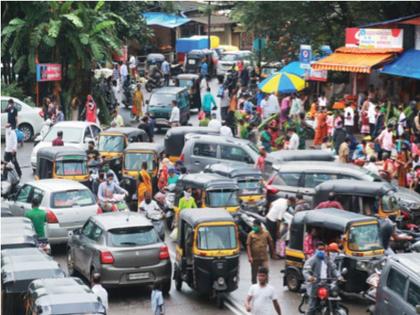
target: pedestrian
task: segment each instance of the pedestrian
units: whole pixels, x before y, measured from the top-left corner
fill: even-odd
[[[179,177],[175,171],[176,170],[172,167],[168,169],[168,176],[167,183],[168,185],[175,184],[176,184],[179,178]]]
[[[63,135],[63,131],[59,130],[61,131],[57,131],[57,136],[52,142],[52,146],[64,146]]]
[[[258,280],[258,284],[253,284],[250,288],[245,302],[245,306],[246,310],[254,315],[273,315],[273,306],[277,315],[281,315],[281,309],[278,300],[276,292],[273,286],[268,284],[268,269],[264,267],[260,267],[257,274]]]
[[[121,82],[121,86],[124,86],[125,81],[126,82],[128,75],[128,70],[127,66],[124,62],[120,62],[120,74]]]
[[[360,120],[361,127],[360,132],[361,134],[366,135],[370,135],[370,131],[369,118],[368,114],[369,102],[364,102],[361,109]]]
[[[349,157],[350,152],[350,148],[351,140],[349,137],[346,137],[344,142],[340,145],[338,153],[339,159],[340,162],[344,163],[348,163],[350,160],[350,155]]]
[[[124,121],[123,117],[119,114],[119,108],[118,106],[113,110],[112,115],[113,119],[110,126],[119,128],[120,127],[124,127]]]
[[[34,196],[32,199],[32,209],[28,211],[25,213],[25,217],[29,218],[32,222],[36,233],[39,238],[45,238],[45,225],[47,221],[46,211],[40,209],[39,207],[41,202],[40,197],[41,196]]]
[[[227,127],[227,123],[226,121],[222,121],[222,126],[220,128],[220,135],[222,136],[229,137],[233,137],[232,129],[228,126]]]
[[[211,89],[209,88],[207,88],[207,92],[204,94],[202,104],[202,111],[210,116],[211,112],[211,110],[217,108],[217,106],[214,98],[212,94],[211,93]]]
[[[105,309],[106,313],[108,313],[109,304],[108,303],[108,294],[105,288],[101,285],[100,280],[101,282],[101,277],[99,273],[94,273],[92,279],[92,290],[96,295],[98,297]]]
[[[87,122],[96,123],[98,122],[97,113],[97,106],[91,95],[90,94],[87,96],[87,100],[85,105],[86,115],[86,120]]]
[[[346,105],[344,112],[344,126],[348,134],[353,134],[354,130],[354,119],[355,115],[354,110],[350,102],[347,102]]]
[[[243,110],[244,110],[246,114],[251,115],[254,113],[254,105],[251,101],[251,96],[249,95],[247,95],[243,104]]]
[[[17,146],[18,144],[16,131],[12,128],[10,123],[6,123],[5,128],[5,149],[4,158],[5,162],[12,162],[19,177],[22,177],[22,173],[19,165],[17,159]]]
[[[280,113],[280,123],[282,124],[288,120],[289,116],[290,102],[291,100],[290,95],[286,95],[282,100],[281,102]]]
[[[328,100],[325,95],[325,92],[321,92],[320,96],[318,98],[318,104],[321,109],[326,109],[326,108],[328,104]]]
[[[295,206],[294,208],[295,212],[310,210],[311,208],[310,204],[305,200],[302,193],[301,192],[297,192],[296,195],[296,201]]]
[[[271,114],[278,114],[280,111],[280,107],[278,98],[276,94],[275,93],[271,93],[269,96],[267,101],[268,101]]]
[[[267,123],[265,126],[264,124],[263,130],[260,135],[260,141],[266,152],[270,153],[271,151],[271,146],[272,140],[271,135],[269,131],[269,127]]]
[[[138,124],[138,128],[143,130],[147,133],[149,140],[149,142],[153,142],[154,134],[154,129],[153,127],[150,119],[149,116],[146,115],[142,117],[139,126]]]
[[[379,169],[377,164],[376,163],[376,157],[373,155],[369,157],[369,161],[365,166],[364,164],[364,168],[368,170],[374,174],[378,176],[379,176]]]
[[[166,56],[164,60],[162,63],[161,67],[161,71],[163,75],[164,79],[164,84],[165,86],[169,86],[170,74],[170,66],[169,61],[168,63]]]
[[[342,205],[339,201],[336,200],[336,196],[334,192],[330,192],[328,196],[328,199],[329,200],[320,202],[315,208],[315,209],[334,208],[340,209],[344,210],[344,209]]]
[[[180,111],[178,105],[177,107],[177,102],[176,100],[172,100],[172,104],[171,102],[172,108],[171,113],[169,121],[171,127],[176,127],[180,126]]]
[[[208,75],[208,63],[206,58],[203,58],[202,62],[201,60],[200,70],[200,74],[201,80],[206,80]]]
[[[269,233],[273,241],[275,246],[279,235],[281,220],[282,222],[284,214],[288,208],[288,198],[279,198],[271,203],[270,207],[266,216],[266,226]]]
[[[327,136],[328,131],[328,127],[326,122],[327,118],[326,112],[325,111],[325,107],[320,107],[320,111],[316,114],[315,119],[315,123],[316,125],[314,139],[313,145],[321,145],[322,141],[323,138]]]
[[[299,114],[302,110],[302,102],[300,98],[295,94],[293,94],[291,100],[292,98],[292,104],[291,106],[289,116],[290,114],[290,118],[295,119],[299,118]]]
[[[152,182],[150,175],[149,175],[147,162],[142,162],[142,167],[140,173],[140,174],[142,177],[143,181],[146,186],[147,191],[151,193],[151,194],[153,193]]]
[[[287,130],[287,134],[289,138],[289,142],[287,148],[285,149],[292,150],[298,150],[299,148],[300,141],[299,137],[295,131],[295,129],[293,128],[288,128]]]
[[[410,166],[412,162],[408,149],[408,147],[406,143],[402,143],[402,140],[398,140],[397,145],[396,171],[398,179],[398,185],[401,187],[408,187],[407,176],[410,170]]]
[[[148,188],[144,182],[143,178],[139,172],[138,176],[137,185],[137,206],[139,210],[144,198],[145,194],[148,193]]]
[[[334,132],[332,138],[333,143],[335,152],[337,155],[339,152],[339,150],[341,145],[345,140],[347,138],[347,134],[343,127],[341,122],[339,122],[334,130]]]
[[[265,161],[267,153],[263,147],[260,147],[259,150],[259,155],[255,163],[255,168],[264,173],[265,165]]]
[[[57,109],[56,120],[55,119],[56,124],[58,122],[64,121],[65,119],[64,114],[62,110],[62,107],[59,105]]]
[[[221,126],[221,124],[220,120],[217,119],[217,115],[215,112],[211,114],[211,119],[208,124],[208,127],[213,128],[219,130],[220,130]]]
[[[221,121],[226,120],[228,110],[229,106],[229,100],[230,102],[229,95],[229,90],[222,85],[218,89],[223,88],[222,93],[221,92],[218,96],[220,100],[220,109]]]
[[[252,282],[254,285],[257,281],[257,272],[260,267],[268,268],[268,250],[269,248],[271,253],[274,253],[274,248],[273,241],[269,233],[262,228],[260,219],[255,219],[253,223],[252,231],[248,235],[246,244],[247,248],[247,252],[248,260],[251,265],[251,270]]]
[[[373,99],[369,98],[368,101],[368,118],[369,124],[370,134],[372,138],[375,138],[375,130],[377,119],[377,113],[376,104],[374,104]]]
[[[120,80],[120,76],[119,67],[117,63],[115,63],[113,67],[113,72],[112,77],[113,81],[117,82],[118,81]]]
[[[18,110],[17,107],[16,107],[13,99],[9,99],[8,102],[5,112],[7,113],[7,123],[10,124],[11,128],[14,130],[16,129],[17,125]]]
[[[164,307],[164,303],[163,294],[161,289],[161,285],[159,282],[155,282],[154,286],[153,284],[153,289],[151,293],[151,306],[153,314],[154,315],[164,315],[165,312]]]
[[[381,150],[380,155],[382,157],[384,153],[387,153],[389,157],[394,147],[393,138],[393,126],[392,124],[388,124],[387,129],[384,129],[379,135],[376,140],[376,141],[380,146]]]
[[[132,112],[134,119],[138,121],[139,119],[143,114],[142,109],[144,101],[143,93],[142,93],[140,84],[137,84],[136,89],[133,95],[133,101]]]
[[[131,55],[129,59],[129,65],[130,73],[132,78],[136,78],[137,74],[137,61],[135,56],[133,55]]]

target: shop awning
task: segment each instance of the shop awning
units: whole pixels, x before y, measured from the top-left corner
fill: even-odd
[[[332,54],[312,64],[312,68],[316,70],[326,70],[361,73],[371,73],[374,66],[378,65],[391,60],[394,55],[395,54],[387,51],[377,51],[379,50],[372,51],[365,49],[359,49],[353,52],[349,51],[345,48],[339,48]]]
[[[412,78],[420,80],[420,50],[416,50],[412,49],[405,52],[399,57],[391,63],[384,66],[381,72],[385,74],[398,76]]]
[[[191,20],[190,19],[183,17],[179,15],[171,14],[160,12],[146,12],[148,13],[143,13],[143,16],[145,20],[147,25],[156,25],[168,28],[175,28],[189,22]]]

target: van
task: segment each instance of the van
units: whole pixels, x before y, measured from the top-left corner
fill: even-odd
[[[211,165],[216,163],[233,162],[239,162],[254,166],[258,158],[259,154],[258,148],[251,141],[236,138],[210,135],[204,135],[192,134],[186,136],[186,140],[183,151],[181,155],[181,160],[183,160],[185,166],[190,173],[196,173],[202,171],[207,165]]]

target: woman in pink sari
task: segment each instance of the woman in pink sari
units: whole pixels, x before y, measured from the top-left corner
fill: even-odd
[[[86,105],[85,103],[86,115],[86,120],[87,122],[98,123],[97,112],[97,108],[96,104],[91,95],[88,95],[87,98]]]

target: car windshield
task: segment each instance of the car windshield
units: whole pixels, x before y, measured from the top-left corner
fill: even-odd
[[[143,246],[147,245],[154,244],[160,241],[158,236],[153,226],[144,226],[140,227],[134,227],[113,229],[109,230],[109,245],[116,247],[139,246]]]
[[[257,179],[248,179],[244,180],[238,180],[238,184],[240,191],[240,193],[244,195],[253,194],[260,194],[262,191],[262,186],[261,182]]]
[[[172,101],[175,100],[175,95],[171,94],[156,93],[154,94],[153,94],[150,100],[150,106],[170,106]]]
[[[153,159],[154,157],[153,153],[127,153],[125,156],[125,161],[124,163],[125,169],[130,170],[141,170],[141,167],[143,162],[147,162],[147,167],[148,171],[152,171],[153,169]]]
[[[367,251],[380,249],[382,248],[380,244],[379,235],[379,228],[377,224],[367,224],[365,225],[359,225],[351,227],[349,233],[349,246],[348,244],[350,250],[359,251]]]
[[[212,190],[208,191],[207,195],[208,199],[208,205],[213,208],[218,207],[223,207],[238,206],[237,190]]]
[[[61,176],[69,176],[82,175],[86,175],[87,173],[87,165],[85,160],[63,160],[61,161],[57,161],[56,164],[56,175]]]
[[[223,56],[222,54],[221,61],[237,61],[239,59],[239,55],[235,54],[224,54]]]
[[[179,80],[179,87],[188,87],[188,88],[192,87],[193,83],[193,81],[192,80],[182,79],[183,80]]]
[[[96,201],[92,193],[87,189],[80,190],[73,190],[56,192],[52,194],[52,208],[66,208],[88,206],[95,205]]]
[[[77,143],[81,142],[82,135],[83,131],[84,130],[80,128],[68,127],[54,127],[50,129],[50,130],[43,140],[44,141],[51,142],[55,139],[57,138],[57,132],[62,130],[63,134],[63,142],[68,143]]]
[[[390,195],[384,195],[382,198],[382,207],[383,211],[388,212],[392,212],[398,210],[398,203],[396,197],[392,194]]]
[[[223,226],[203,226],[198,229],[198,248],[202,250],[217,250],[234,249],[237,247],[237,243],[235,227],[232,225],[225,225]]]
[[[124,147],[124,137],[122,136],[111,135],[107,136],[102,134],[99,138],[98,149],[101,152],[119,152],[123,151]]]

